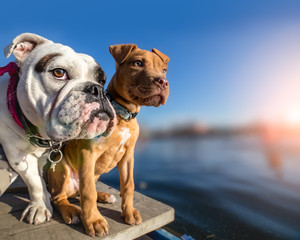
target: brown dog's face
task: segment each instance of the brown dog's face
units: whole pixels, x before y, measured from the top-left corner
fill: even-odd
[[[138,49],[136,45],[132,44],[127,44],[123,45],[110,46],[110,51],[116,61],[116,65],[118,70],[116,78],[118,82],[115,86],[122,97],[131,101],[138,105],[153,106],[157,107],[166,103],[169,93],[169,84],[166,78],[167,69],[169,58],[158,50],[153,49],[152,52],[144,50]]]

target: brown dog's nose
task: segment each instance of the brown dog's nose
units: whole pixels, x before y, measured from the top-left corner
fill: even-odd
[[[168,83],[167,79],[162,77],[158,77],[154,79],[155,84],[157,84],[160,88],[165,89],[167,88],[169,84]]]

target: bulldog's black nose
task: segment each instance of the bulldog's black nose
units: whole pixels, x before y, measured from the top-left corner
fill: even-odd
[[[105,94],[104,91],[103,87],[97,84],[93,84],[95,85],[91,85],[85,88],[84,92],[88,93],[92,95],[97,98],[102,99],[103,99]]]

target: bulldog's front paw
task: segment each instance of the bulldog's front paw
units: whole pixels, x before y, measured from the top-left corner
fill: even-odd
[[[28,220],[29,224],[33,224],[35,225],[40,224],[46,221],[50,221],[50,220],[52,216],[53,210],[51,205],[47,206],[43,203],[45,202],[31,202],[23,212],[21,217],[20,221],[23,221],[24,218],[27,214],[27,222]]]
[[[100,237],[108,234],[108,227],[109,227],[107,222],[105,218],[100,215],[101,216],[97,219],[93,221],[88,221],[90,220],[85,221],[83,217],[82,221],[85,229],[85,233],[90,236],[93,237],[96,235],[96,236]]]
[[[122,212],[121,216],[125,218],[125,223],[126,223],[132,226],[137,225],[142,223],[142,218],[138,210],[134,208],[131,208],[131,210],[126,209],[122,211]]]

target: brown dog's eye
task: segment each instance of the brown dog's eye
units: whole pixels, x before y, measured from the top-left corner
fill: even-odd
[[[53,70],[52,71],[53,76],[57,79],[64,80],[68,79],[67,78],[67,72],[63,69],[59,68],[57,68]]]
[[[133,64],[134,66],[143,67],[143,62],[139,60],[135,61]]]
[[[164,74],[166,74],[167,70],[165,69],[163,69],[162,72]]]

